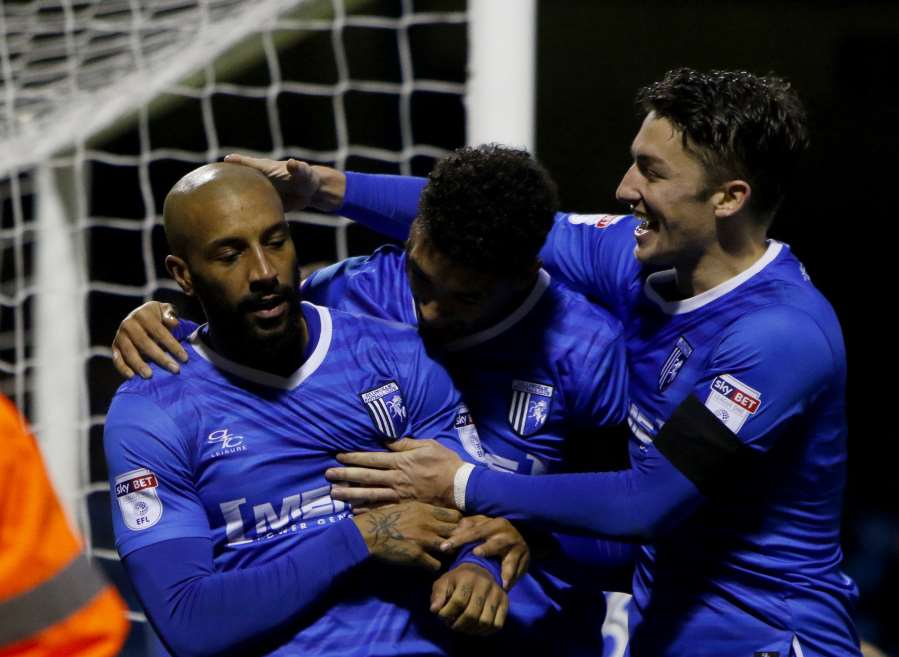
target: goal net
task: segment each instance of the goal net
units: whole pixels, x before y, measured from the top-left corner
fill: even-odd
[[[132,644],[143,641],[143,618],[116,557],[109,515],[110,504],[102,445],[104,414],[118,383],[108,349],[119,322],[129,310],[149,299],[173,300],[177,290],[161,265],[167,251],[161,224],[162,201],[171,185],[190,169],[234,151],[279,159],[290,156],[343,168],[375,172],[425,174],[439,156],[464,143],[468,11],[463,0],[36,0],[0,3],[0,202],[0,385],[32,422],[60,495],[84,533],[91,554],[126,594],[136,625]],[[317,214],[296,214],[301,262],[330,261],[370,250],[378,239],[344,219]]]

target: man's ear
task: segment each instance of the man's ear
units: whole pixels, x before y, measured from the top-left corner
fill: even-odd
[[[738,179],[727,181],[721,184],[712,196],[715,208],[715,214],[717,218],[726,218],[734,215],[746,208],[751,196],[751,185],[746,181]]]
[[[190,272],[185,261],[180,257],[172,255],[168,255],[165,260],[166,269],[178,284],[187,296],[194,296],[194,291]]]

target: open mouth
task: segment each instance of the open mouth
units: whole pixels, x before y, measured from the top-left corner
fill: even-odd
[[[634,234],[639,237],[639,236],[644,235],[650,232],[658,232],[660,225],[659,221],[651,219],[646,216],[638,216],[641,220],[639,225],[635,229]]]

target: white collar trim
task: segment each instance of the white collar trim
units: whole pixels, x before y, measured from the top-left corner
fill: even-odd
[[[676,277],[676,271],[672,269],[656,272],[648,276],[644,284],[644,292],[649,299],[658,305],[663,312],[673,315],[687,313],[698,309],[710,303],[732,291],[760,272],[779,255],[784,245],[780,242],[773,240],[769,240],[767,249],[761,257],[746,270],[710,289],[698,295],[685,299],[673,301],[666,300],[659,295],[654,286],[661,283],[668,283]]]
[[[444,348],[448,351],[454,352],[472,347],[487,341],[505,332],[524,318],[534,307],[550,284],[551,278],[548,272],[541,268],[538,272],[537,280],[531,291],[521,305],[501,321],[494,325],[478,332],[447,343]]]
[[[308,359],[289,377],[282,377],[237,363],[217,353],[204,343],[200,336],[200,331],[205,325],[197,328],[187,339],[198,354],[217,368],[235,375],[254,383],[285,390],[293,390],[311,376],[318,368],[324,360],[328,352],[332,338],[332,322],[330,312],[326,308],[303,302],[304,305],[314,308],[318,312],[321,326],[317,344]]]

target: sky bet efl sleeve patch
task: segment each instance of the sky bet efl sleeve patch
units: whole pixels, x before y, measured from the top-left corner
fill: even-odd
[[[155,474],[144,467],[121,474],[115,480],[115,492],[119,507],[124,523],[129,529],[137,531],[149,528],[158,523],[162,515],[163,507],[158,494],[158,480]]]
[[[756,413],[761,404],[761,393],[750,387],[728,374],[716,376],[711,385],[710,392],[705,402],[705,406],[726,426],[735,434],[739,432],[746,420]]]

